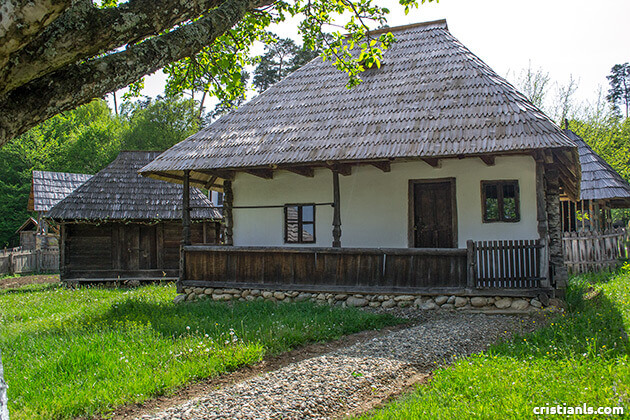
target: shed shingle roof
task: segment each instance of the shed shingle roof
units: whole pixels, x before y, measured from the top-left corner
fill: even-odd
[[[630,207],[630,184],[602,158],[580,137],[569,129],[565,129],[564,132],[578,147],[579,158],[581,167],[581,200],[612,200],[613,206],[626,207]]]
[[[181,219],[183,186],[140,176],[137,171],[158,156],[160,152],[134,151],[132,152],[121,152],[114,161],[87,181],[49,211],[48,217],[57,220],[166,220]],[[220,213],[200,190],[192,188],[190,193],[191,211],[191,219],[221,219]]]
[[[242,106],[165,152],[143,169],[149,176],[164,177],[165,173],[177,174],[186,169],[235,169],[334,161],[370,160],[388,158],[441,157],[563,147],[575,147],[553,123],[510,84],[498,75],[448,32],[445,20],[390,29],[398,40],[385,52],[381,69],[371,69],[362,74],[363,83],[351,90],[344,87],[348,77],[318,57]]]
[[[31,188],[28,206],[28,211],[47,212],[56,204],[85,182],[90,179],[93,175],[44,171],[33,171]]]

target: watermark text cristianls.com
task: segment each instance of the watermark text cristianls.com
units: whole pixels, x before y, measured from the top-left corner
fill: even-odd
[[[603,415],[624,415],[624,408],[619,406],[613,407],[594,407],[584,404],[581,406],[570,406],[562,405],[548,406],[550,405],[533,407],[533,414],[538,415]]]

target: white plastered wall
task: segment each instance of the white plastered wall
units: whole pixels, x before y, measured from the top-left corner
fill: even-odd
[[[479,240],[538,239],[536,215],[535,162],[530,156],[516,155],[497,157],[495,166],[488,166],[478,158],[454,159],[442,159],[440,168],[434,168],[421,161],[395,163],[391,165],[391,172],[386,173],[370,165],[353,166],[351,176],[340,176],[340,188],[342,231],[341,243],[345,247],[408,247],[408,195],[409,179],[456,178],[456,193],[459,247],[464,248],[468,239]],[[259,206],[282,205],[289,203],[328,203],[332,201],[332,172],[326,169],[316,169],[313,179],[285,171],[274,171],[274,179],[268,180],[240,172],[233,183],[234,197],[234,206]],[[295,246],[295,244],[285,244],[283,234],[284,213],[282,208],[247,209],[235,208],[233,212],[234,218],[234,246]],[[514,223],[482,223],[480,180],[518,179],[520,190],[520,207],[521,221]],[[318,206],[316,210],[316,243],[304,245],[329,247],[332,243],[332,224],[333,212],[331,206]]]

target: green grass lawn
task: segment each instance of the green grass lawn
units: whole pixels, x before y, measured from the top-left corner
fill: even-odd
[[[626,264],[619,273],[572,277],[566,298],[569,305],[567,313],[553,317],[547,325],[533,333],[494,345],[486,353],[459,360],[451,366],[438,370],[429,384],[418,386],[414,392],[362,418],[371,419],[451,419],[560,418],[565,416],[542,415],[534,416],[533,409],[537,406],[616,406],[623,406],[626,417],[630,416],[630,347],[627,334],[630,330],[630,264]],[[574,415],[569,418],[601,418],[606,416],[584,416]]]
[[[333,308],[306,303],[277,304],[262,301],[227,303],[203,302],[176,305],[171,302],[176,294],[173,286],[150,286],[134,289],[83,288],[70,290],[57,285],[39,285],[10,290],[0,290],[0,345],[9,391],[9,406],[12,420],[37,418],[67,418],[105,413],[122,404],[142,401],[159,394],[167,393],[197,378],[211,377],[260,360],[264,355],[278,353],[306,343],[334,339],[346,334],[397,324],[402,321],[391,316],[376,315],[352,309]]]

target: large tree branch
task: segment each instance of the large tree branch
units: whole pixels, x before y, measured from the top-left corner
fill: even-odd
[[[82,63],[67,66],[13,90],[0,99],[0,147],[12,138],[23,133],[33,126],[60,112],[77,107],[105,94],[126,86],[143,76],[159,69],[169,63],[194,54],[223,34],[260,3],[249,0],[227,0],[222,5],[206,14],[203,18],[163,35],[151,38],[126,50]]]
[[[55,20],[62,12],[70,6],[72,0],[3,0],[0,6],[0,66],[4,65],[9,55],[23,47],[41,31],[45,27]]]
[[[85,58],[93,57],[97,55],[162,32],[176,25],[193,19],[221,4],[224,0],[131,0],[115,8],[100,9],[95,7],[83,8],[71,8],[45,30],[38,38],[11,56],[8,62],[0,71],[0,95],[39,77]]]

